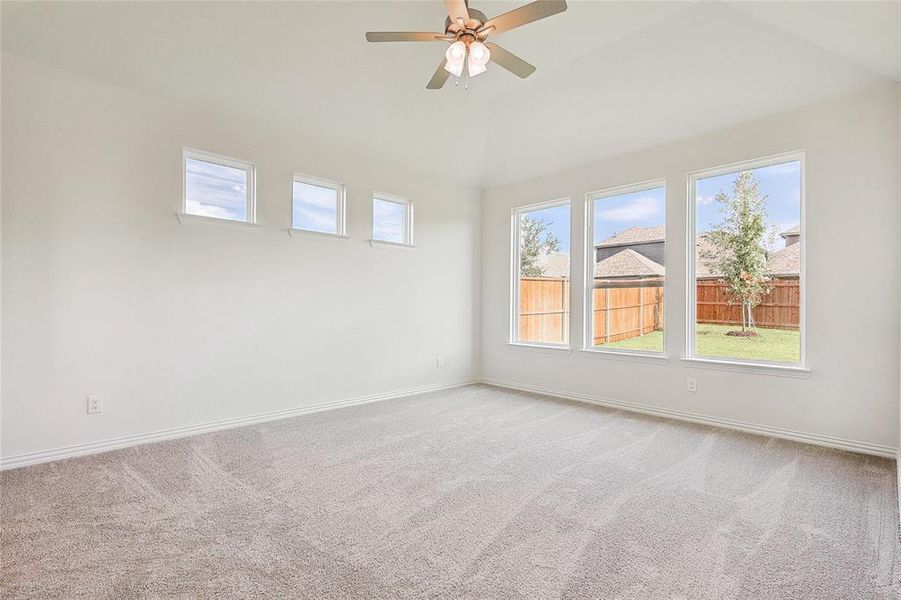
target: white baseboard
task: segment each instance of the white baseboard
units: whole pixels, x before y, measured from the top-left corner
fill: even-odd
[[[724,428],[816,445],[845,450],[853,452],[891,458],[897,458],[897,449],[894,447],[822,435],[806,433],[737,421],[688,412],[656,407],[648,405],[620,401],[607,398],[572,393],[508,381],[482,377],[481,382],[490,385],[521,391],[531,392],[549,396],[635,412]]]
[[[479,378],[471,378],[412,388],[400,391],[369,395],[312,405],[208,422],[145,433],[126,436],[53,449],[19,454],[0,458],[0,470],[4,470],[103,452],[138,445],[184,437],[319,412],[447,389],[478,383]]]
[[[341,400],[209,422],[52,449],[0,457],[0,470],[10,469],[108,451],[138,445],[183,437],[342,408],[479,383],[614,408],[702,424],[866,454],[892,458],[897,458],[899,452],[894,447],[787,430],[669,409],[568,392],[491,378],[470,378],[392,392],[357,397]],[[901,487],[901,473],[899,473],[899,487]]]

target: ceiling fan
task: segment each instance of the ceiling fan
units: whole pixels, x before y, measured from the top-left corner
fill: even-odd
[[[512,53],[492,42],[485,42],[489,35],[495,35],[564,11],[568,8],[565,0],[538,0],[488,20],[482,12],[468,6],[468,0],[444,0],[449,15],[445,20],[444,33],[432,32],[366,32],[366,39],[370,42],[428,42],[441,41],[450,43],[444,58],[427,85],[427,89],[441,89],[450,75],[461,76],[465,66],[470,77],[484,73],[490,60],[521,78],[526,78],[535,71],[535,67]]]

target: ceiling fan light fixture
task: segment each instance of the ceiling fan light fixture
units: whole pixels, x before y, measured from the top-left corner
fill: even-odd
[[[470,8],[468,0],[444,0],[447,14],[442,32],[399,32],[393,31],[367,32],[365,37],[368,42],[428,42],[445,41],[451,43],[426,88],[432,90],[442,89],[448,78],[447,72],[460,78],[465,68],[472,77],[486,72],[488,62],[492,60],[501,67],[521,78],[526,78],[535,71],[535,67],[514,54],[493,42],[484,43],[488,37],[520,27],[565,11],[567,7],[567,0],[536,0],[490,19],[481,11]]]
[[[463,71],[464,63],[465,62],[461,61],[457,63],[446,62],[444,69],[456,77],[460,77]]]
[[[456,41],[448,47],[445,54],[446,62],[444,66],[445,70],[457,77],[461,76],[463,71],[467,50],[466,45],[461,41]]]
[[[470,77],[474,77],[487,71],[487,68],[485,64],[481,64],[473,60],[471,54],[467,64],[468,72]]]
[[[477,65],[484,66],[490,61],[490,51],[486,45],[478,41],[470,43],[469,50],[469,59],[471,64],[473,63]]]
[[[463,42],[458,40],[448,47],[445,55],[448,63],[463,63],[466,55],[466,46]]]

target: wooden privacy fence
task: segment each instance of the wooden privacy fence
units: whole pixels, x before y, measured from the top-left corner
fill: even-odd
[[[662,329],[664,322],[664,291],[661,282],[645,282],[644,287],[598,287],[593,290],[593,344],[598,345],[627,339]],[[570,322],[570,281],[562,278],[524,277],[520,279],[519,340],[526,341],[556,343],[567,343]],[[798,278],[773,279],[771,291],[753,311],[756,326],[766,328],[798,330],[800,320],[800,286]],[[741,306],[728,304],[727,283],[721,280],[698,280],[697,285],[697,321],[701,323],[741,325]]]
[[[766,328],[798,330],[800,321],[800,282],[797,277],[774,279],[771,283],[771,290],[752,312],[756,326]],[[741,325],[741,305],[729,305],[727,292],[728,284],[721,280],[698,280],[697,285],[697,323]]]
[[[570,318],[570,284],[567,278],[520,277],[519,302],[520,314],[518,328],[519,340],[526,341],[556,343],[567,343]]]
[[[655,287],[607,288],[594,290],[594,343],[599,344],[626,339],[661,329],[663,324],[663,293],[662,282],[657,282]],[[567,341],[570,322],[570,283],[568,279],[558,278],[524,277],[520,279],[519,340],[524,341],[555,343],[563,343]]]
[[[593,290],[593,345],[600,345],[640,336],[663,328],[664,292],[661,281],[656,286],[638,287],[598,287]]]

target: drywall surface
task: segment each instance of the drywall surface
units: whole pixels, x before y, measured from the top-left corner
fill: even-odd
[[[895,83],[896,109],[895,114],[896,152],[896,186],[897,202],[901,205],[901,83]],[[898,482],[898,493],[897,497],[899,510],[899,515],[901,515],[901,390],[899,390],[898,402],[899,406],[899,425],[896,449],[896,474]],[[897,223],[897,231],[901,232],[901,213]],[[901,378],[901,356],[899,356],[899,362],[898,377]],[[901,11],[899,11],[899,25],[901,25]],[[901,535],[901,523],[899,523],[899,535]],[[901,46],[898,51],[901,52]]]
[[[196,111],[5,54],[2,65],[2,348],[2,453],[4,457],[196,424],[468,379],[478,376],[480,204],[479,191],[403,170],[372,157],[357,156],[223,116]],[[182,198],[182,147],[191,147],[255,162],[257,169],[258,229],[250,230],[180,224],[176,217]],[[289,237],[293,171],[344,181],[347,187],[349,241],[308,241]],[[416,249],[402,252],[371,247],[371,196],[374,189],[414,199]],[[86,395],[104,395],[104,413],[86,415]]]
[[[899,216],[896,131],[897,90],[891,86],[751,122],[686,140],[569,169],[547,176],[483,192],[482,375],[489,380],[589,398],[605,399],[730,422],[838,440],[880,453],[893,454],[899,442]],[[806,379],[700,368],[681,361],[685,345],[686,180],[691,171],[797,150],[806,150],[806,209],[807,361],[811,371]],[[537,350],[509,345],[511,269],[511,208],[568,196],[573,200],[571,337],[575,349],[582,347],[583,276],[580,248],[584,248],[584,208],[585,193],[660,178],[667,179],[667,213],[666,362],[654,363],[609,358],[579,351]],[[686,378],[697,377],[697,393],[686,392]]]

